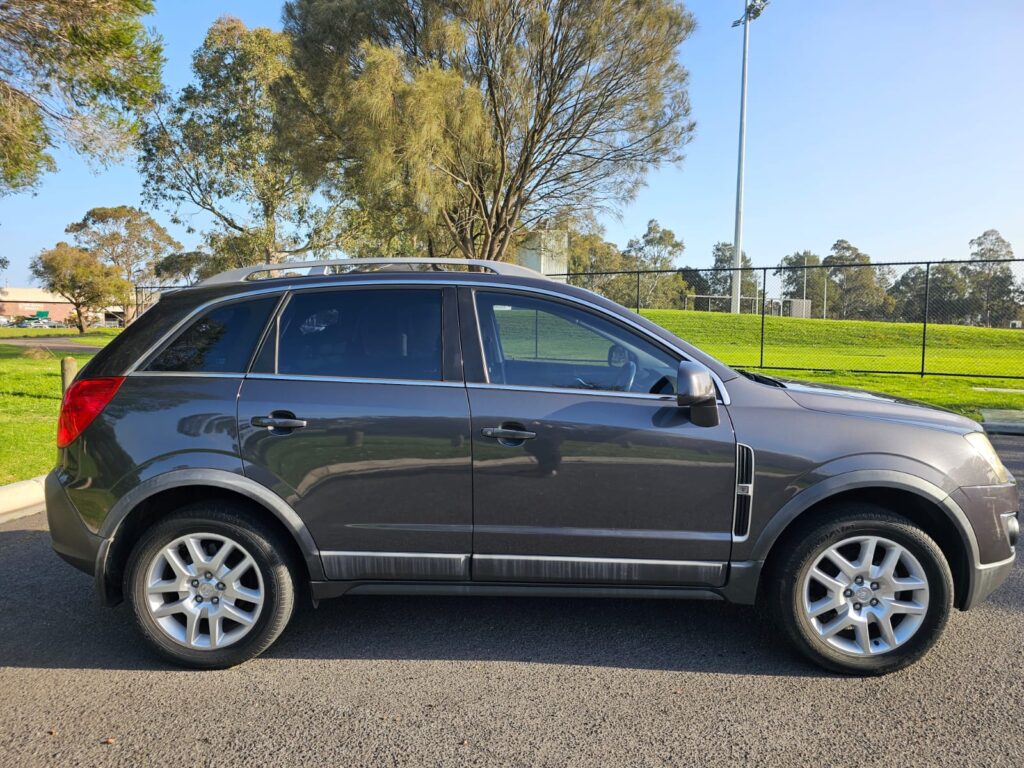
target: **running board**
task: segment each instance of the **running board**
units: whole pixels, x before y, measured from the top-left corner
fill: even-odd
[[[719,601],[724,599],[718,592],[709,589],[680,587],[612,586],[567,585],[563,584],[469,583],[437,582],[365,582],[315,581],[310,583],[313,601],[349,595],[401,595],[486,597],[637,598],[706,600]]]

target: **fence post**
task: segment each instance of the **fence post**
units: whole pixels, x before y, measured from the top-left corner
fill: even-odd
[[[62,393],[67,391],[77,373],[77,361],[74,357],[66,356],[61,361],[61,371]]]
[[[921,366],[920,375],[923,379],[926,369],[926,348],[929,313],[930,285],[930,270],[931,262],[926,262],[925,288],[925,292],[923,312],[921,357]]]
[[[765,327],[765,312],[767,296],[767,269],[763,268],[761,304],[761,318],[760,341],[760,362],[759,367],[764,368]]]
[[[641,281],[641,274],[639,270],[636,273],[636,311],[638,315],[640,313]]]

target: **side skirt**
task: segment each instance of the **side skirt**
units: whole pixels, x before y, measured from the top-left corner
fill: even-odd
[[[627,598],[712,600],[716,601],[726,599],[715,590],[702,588],[629,586],[495,583],[458,583],[438,581],[407,582],[403,581],[313,581],[310,585],[314,601],[349,595],[389,595],[527,597],[563,597]]]

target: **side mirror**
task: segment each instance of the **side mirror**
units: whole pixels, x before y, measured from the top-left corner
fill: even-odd
[[[686,360],[679,362],[676,387],[678,406],[690,408],[691,420],[695,425],[705,427],[715,427],[720,422],[715,385],[707,369],[698,363]]]

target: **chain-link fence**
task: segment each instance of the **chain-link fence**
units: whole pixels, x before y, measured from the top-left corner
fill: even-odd
[[[637,310],[682,338],[733,366],[797,370],[837,370],[871,373],[902,373],[1010,378],[1024,378],[1024,260],[982,260],[908,263],[787,266],[765,268],[575,273],[548,276],[598,293]],[[732,280],[741,281],[739,313],[732,313]]]

